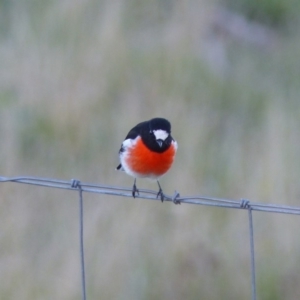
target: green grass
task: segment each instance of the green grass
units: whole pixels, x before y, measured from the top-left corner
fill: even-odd
[[[291,31],[273,28],[277,35],[273,45],[264,49],[213,33],[210,21],[215,3],[190,1],[183,4],[167,1],[141,2],[79,1],[75,2],[47,1],[29,1],[25,3],[1,1],[0,6],[0,45],[0,167],[2,176],[28,175],[66,179],[76,178],[86,181],[111,185],[132,186],[133,179],[114,170],[118,163],[118,150],[129,129],[137,123],[155,116],[164,116],[172,122],[172,133],[180,145],[173,169],[160,182],[169,195],[176,189],[183,195],[198,194],[236,199],[245,198],[258,202],[298,205],[300,165],[299,160],[300,143],[299,136],[300,118],[299,54],[300,46],[298,20],[282,19]],[[216,208],[182,206],[94,195],[85,195],[85,235],[87,295],[91,299],[250,299],[250,272],[249,243],[246,213]],[[8,184],[1,184],[0,234],[2,266],[0,289],[0,299],[72,299],[81,298],[79,265],[77,193]],[[254,225],[259,299],[299,299],[299,272],[297,264],[300,246],[297,236],[299,224],[297,217],[255,213]],[[138,187],[156,189],[156,183],[139,179]],[[282,13],[288,15],[293,9],[293,1],[277,2],[287,7]],[[261,12],[276,15],[277,7]]]

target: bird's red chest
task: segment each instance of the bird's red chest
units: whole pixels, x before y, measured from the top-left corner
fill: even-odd
[[[151,176],[157,177],[161,176],[169,170],[174,160],[176,150],[173,144],[164,152],[162,153],[153,152],[146,147],[141,138],[138,138],[136,144],[132,147],[128,149],[128,154],[126,158],[126,162],[132,171],[146,177],[153,177]]]

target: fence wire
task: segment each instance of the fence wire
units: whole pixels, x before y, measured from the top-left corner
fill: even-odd
[[[170,201],[176,204],[189,204],[210,206],[234,209],[242,209],[248,211],[249,240],[251,267],[251,282],[252,300],[256,300],[256,279],[255,258],[254,235],[253,219],[252,212],[255,211],[288,214],[300,215],[300,207],[270,204],[264,204],[250,201],[247,199],[236,200],[202,196],[188,196],[182,197],[176,190],[173,196],[165,195],[164,201]],[[79,235],[80,257],[82,292],[82,299],[86,300],[85,270],[84,255],[83,228],[84,230],[83,215],[83,192],[102,194],[123,197],[132,197],[132,188],[119,187],[113,186],[85,183],[75,179],[72,179],[68,181],[55,179],[34,177],[0,177],[0,183],[11,182],[39,186],[77,191],[79,194]],[[157,192],[152,190],[139,189],[139,192],[136,196],[136,198],[151,200],[161,200],[157,198]]]

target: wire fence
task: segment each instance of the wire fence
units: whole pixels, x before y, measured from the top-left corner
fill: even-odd
[[[165,195],[164,201],[170,201],[176,204],[189,204],[210,206],[234,209],[248,210],[249,241],[251,268],[251,300],[257,300],[256,283],[255,252],[254,241],[253,211],[287,214],[300,215],[300,207],[289,206],[283,205],[265,204],[250,201],[247,199],[236,200],[201,196],[188,196],[182,197],[176,190],[173,196]],[[83,203],[83,192],[102,194],[123,197],[132,197],[132,188],[119,187],[87,183],[74,179],[69,180],[69,181],[45,178],[33,177],[0,177],[0,183],[11,182],[44,187],[70,190],[77,191],[79,196],[79,236],[80,258],[81,273],[82,295],[82,299],[86,300],[86,289],[83,234],[84,232],[83,213],[84,208]],[[157,192],[152,190],[139,189],[139,192],[136,196],[136,198],[160,201],[160,198],[157,198]]]

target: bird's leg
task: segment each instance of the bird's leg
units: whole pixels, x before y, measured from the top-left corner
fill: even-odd
[[[165,197],[164,196],[163,191],[158,180],[157,181],[159,188],[159,190],[157,194],[157,198],[160,196],[162,202],[163,202]]]
[[[139,196],[139,191],[136,186],[136,179],[135,177],[133,186],[132,191],[132,195],[134,199],[135,197],[135,195],[138,194]]]

